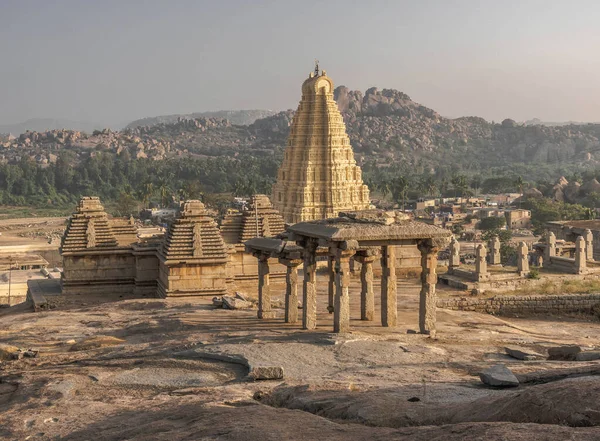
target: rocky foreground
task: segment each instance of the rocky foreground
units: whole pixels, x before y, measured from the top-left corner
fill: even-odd
[[[10,440],[182,440],[186,439],[265,440],[297,439],[516,440],[599,439],[600,416],[598,362],[550,361],[536,356],[529,362],[506,356],[504,346],[516,347],[527,353],[543,354],[554,345],[575,344],[587,350],[600,347],[599,322],[570,318],[505,319],[465,312],[439,311],[437,339],[411,333],[417,322],[417,283],[400,281],[399,327],[393,330],[380,328],[378,324],[352,320],[353,332],[346,335],[330,335],[331,317],[325,310],[325,292],[320,292],[319,328],[313,332],[302,331],[299,326],[284,324],[281,319],[258,321],[254,311],[216,308],[208,301],[117,299],[54,299],[56,309],[36,314],[23,307],[0,311],[0,355],[5,357],[0,368],[0,438]],[[521,382],[517,388],[490,388],[482,384],[477,373],[499,363],[509,368]],[[16,360],[6,356],[9,347],[26,349]],[[248,374],[262,368],[265,380],[255,380]],[[351,309],[356,317],[358,295],[353,292]]]

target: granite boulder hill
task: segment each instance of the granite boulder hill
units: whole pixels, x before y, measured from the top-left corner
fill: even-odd
[[[595,165],[600,157],[600,124],[551,126],[519,124],[509,118],[497,124],[478,117],[445,118],[433,110],[417,103],[404,93],[396,90],[371,88],[364,93],[340,86],[335,89],[334,95],[347,126],[347,130],[358,162],[372,161],[383,167],[395,164],[436,166],[459,164],[461,168],[476,170],[487,167],[516,163],[549,164],[553,165],[584,164]],[[101,149],[138,158],[166,159],[170,157],[223,156],[234,157],[241,153],[263,156],[281,152],[285,146],[294,111],[288,110],[274,114],[259,118],[247,125],[237,124],[228,118],[167,116],[138,121],[121,131],[96,131],[92,134],[68,130],[55,130],[44,132],[26,132],[20,136],[0,138],[0,160],[14,162],[26,155],[39,162],[47,162],[50,154],[55,155],[64,147],[83,157]],[[246,115],[248,123],[254,116],[264,116],[263,111],[240,111],[255,113]]]

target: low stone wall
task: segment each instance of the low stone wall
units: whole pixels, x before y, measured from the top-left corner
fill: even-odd
[[[475,298],[443,299],[438,299],[437,304],[438,308],[494,314],[498,315],[509,314],[563,313],[571,313],[576,312],[593,314],[595,308],[600,305],[600,294],[570,294],[568,295],[548,295],[526,296],[498,296],[490,298],[480,299]]]

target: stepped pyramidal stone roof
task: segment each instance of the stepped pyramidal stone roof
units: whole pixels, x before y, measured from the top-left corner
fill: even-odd
[[[363,183],[361,171],[356,163],[342,116],[333,97],[334,86],[332,81],[323,70],[320,74],[317,66],[315,70],[302,85],[302,98],[293,119],[283,162],[278,172],[277,181],[273,187],[272,196],[273,205],[280,212],[287,223],[294,223],[336,217],[340,211],[369,209],[370,204],[368,187]]]
[[[189,200],[184,203],[178,216],[168,230],[161,252],[164,259],[171,261],[218,263],[226,262],[228,258],[226,247],[215,221],[208,213],[203,203],[197,200]]]
[[[114,233],[109,219],[98,197],[83,197],[80,201],[77,207],[76,212],[72,214],[61,242],[61,253],[65,253],[83,251],[90,249],[112,248],[120,246]]]
[[[285,231],[284,220],[280,213],[274,209],[267,195],[260,194],[252,196],[248,209],[243,212],[232,213],[225,216],[221,225],[221,233],[225,242],[229,244],[243,244],[248,240],[257,237],[273,237]]]

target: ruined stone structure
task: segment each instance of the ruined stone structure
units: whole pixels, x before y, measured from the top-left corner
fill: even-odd
[[[139,239],[132,219],[114,219],[107,216],[97,197],[84,197],[80,202],[68,225],[62,241],[61,252],[63,259],[62,289],[64,294],[93,294],[114,293],[153,297],[209,295],[226,294],[231,280],[228,271],[229,253],[215,222],[209,215],[200,201],[188,201],[184,203],[178,216],[165,237],[161,236]]]
[[[321,74],[317,68],[302,85],[302,99],[293,120],[283,162],[278,172],[277,183],[273,186],[272,197],[273,205],[282,215],[285,221],[291,224],[299,222],[336,217],[340,211],[368,209],[370,205],[369,190],[363,182],[360,168],[357,166],[343,120],[333,96],[334,86],[332,81],[322,70]]]
[[[555,238],[574,242],[578,236],[583,236],[586,241],[586,253],[588,261],[596,260],[600,261],[600,220],[574,220],[570,221],[562,221],[548,222],[545,227],[557,237]]]
[[[479,244],[476,249],[476,257],[475,270],[476,280],[481,281],[485,280],[489,278],[489,273],[488,273],[486,257],[487,257],[487,250],[484,244]]]
[[[179,296],[214,295],[222,295],[227,293],[228,274],[227,269],[229,258],[226,247],[213,218],[209,216],[202,202],[195,200],[185,201],[179,215],[169,229],[159,255],[158,295],[162,297]]]
[[[302,262],[304,266],[302,324],[303,329],[315,329],[317,325],[317,282],[316,261],[318,250],[325,250],[331,258],[333,271],[328,271],[329,284],[335,287],[333,298],[329,297],[328,309],[334,313],[333,332],[347,332],[350,328],[349,288],[350,280],[350,259],[356,256],[358,261],[362,262],[361,275],[361,320],[374,320],[374,296],[372,262],[381,259],[381,324],[385,327],[397,326],[397,299],[395,251],[398,245],[416,245],[421,253],[422,272],[421,277],[422,287],[420,298],[419,329],[423,333],[435,333],[436,301],[435,288],[437,281],[436,269],[438,251],[449,243],[451,233],[438,227],[414,221],[399,220],[380,210],[370,210],[358,212],[342,212],[339,217],[317,221],[302,222],[289,227],[290,238],[295,244],[279,239],[251,239],[246,244],[247,250],[257,257],[262,268],[259,272],[259,318],[273,318],[268,299],[270,295],[268,261],[269,257],[277,257],[288,263],[291,269],[286,291],[290,297],[286,302],[286,322],[293,323],[296,319],[297,277],[293,276],[295,269]]]
[[[498,236],[494,236],[489,243],[490,254],[489,255],[489,261],[490,265],[501,265],[501,255],[500,250],[501,244]]]
[[[97,197],[83,197],[78,205],[76,212],[71,216],[61,243],[61,253],[63,257],[62,289],[65,294],[78,294],[110,292],[123,293],[131,293],[135,285],[135,258],[131,251],[131,245],[136,237],[135,227],[131,222],[117,219],[109,219]]]
[[[460,244],[453,235],[450,244],[450,250],[449,267],[448,271],[451,273],[454,269],[460,267]]]
[[[231,255],[230,270],[235,280],[256,280],[258,276],[258,267],[256,259],[245,251],[244,243],[248,240],[257,237],[274,237],[284,232],[285,228],[284,222],[280,213],[274,209],[269,198],[265,195],[258,194],[253,196],[246,211],[230,213],[225,216],[220,227],[221,234],[226,244],[232,246],[234,251]],[[282,265],[277,265],[277,261],[273,260],[270,264],[272,277],[286,277],[286,268]]]
[[[526,277],[529,273],[529,259],[528,261],[529,251],[526,242],[521,241],[517,248],[517,271],[521,277]]]

